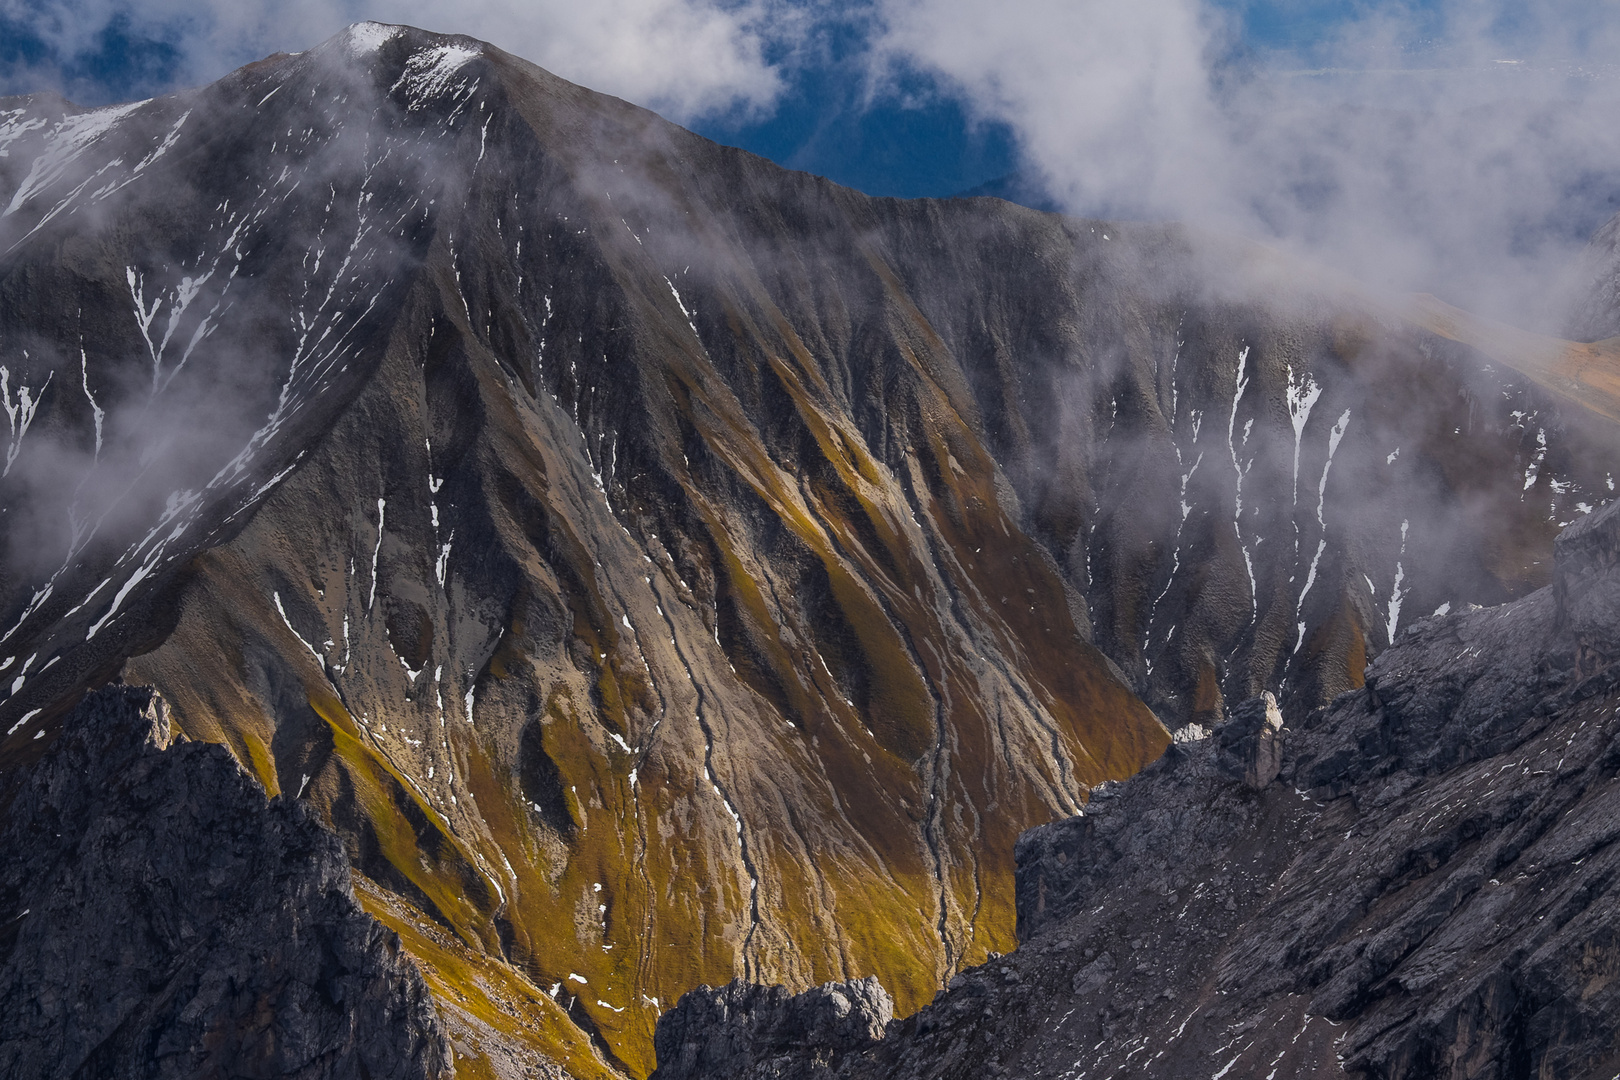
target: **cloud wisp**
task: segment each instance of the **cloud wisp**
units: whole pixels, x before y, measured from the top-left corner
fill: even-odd
[[[1274,242],[1328,263],[1378,288],[1437,291],[1466,306],[1551,326],[1561,318],[1578,252],[1611,192],[1620,190],[1620,125],[1613,121],[1620,83],[1593,58],[1615,55],[1620,19],[1594,5],[1550,4],[1531,17],[1481,2],[1362,9],[1298,54],[1243,55],[1233,14],[1201,0],[1013,0],[992,10],[971,0],[883,0],[885,30],[873,49],[879,69],[918,68],[934,72],[983,118],[1012,125],[1031,169],[1058,202],[1076,213],[1184,220]]]
[[[962,102],[970,118],[1013,131],[1029,174],[1057,204],[1077,214],[1179,220],[1278,244],[1386,289],[1436,291],[1457,304],[1546,329],[1561,325],[1585,237],[1613,210],[1620,187],[1620,69],[1603,61],[1620,53],[1620,11],[1588,0],[1548,0],[1529,9],[1500,0],[1388,0],[1278,8],[1309,27],[1286,52],[1259,53],[1242,20],[1261,0],[874,0],[608,0],[586,5],[559,0],[278,0],[0,0],[0,35],[17,42],[0,62],[0,89],[123,87],[131,95],[204,82],[271,51],[302,49],[353,20],[372,19],[479,36],[579,83],[632,100],[685,123],[718,116],[767,115],[816,81],[800,77],[819,66],[866,84],[863,108],[906,109],[921,84]]]
[[[12,47],[0,53],[1,92],[21,92],[50,87],[77,96],[146,94],[209,82],[233,68],[273,52],[303,50],[354,22],[371,19],[481,37],[571,80],[632,100],[681,121],[716,112],[768,108],[782,91],[781,61],[803,34],[807,10],[778,0],[604,0],[587,4],[558,0],[343,0],[47,0],[0,0],[0,38],[12,38]]]

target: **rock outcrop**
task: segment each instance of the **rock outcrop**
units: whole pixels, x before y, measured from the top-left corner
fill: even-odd
[[[361,910],[352,893],[343,846],[294,799],[270,801],[223,747],[172,739],[165,703],[148,689],[112,686],[91,694],[67,717],[53,746],[38,762],[7,777],[0,801],[0,1075],[17,1080],[83,1077],[280,1077],[316,1080],[439,1078],[453,1075],[452,1054],[423,981],[394,935]]]
[[[1586,253],[1588,279],[1586,291],[1578,300],[1570,317],[1569,336],[1579,341],[1596,341],[1620,335],[1620,213],[1600,227],[1589,242]]]
[[[1178,742],[1140,776],[1096,792],[1084,815],[1029,831],[1018,845],[1019,949],[962,975],[935,1002],[836,1069],[838,1078],[1099,1077],[1126,1075],[1152,1078],[1369,1076],[1387,1080],[1480,1077],[1612,1077],[1620,1066],[1620,786],[1620,673],[1607,644],[1619,619],[1620,505],[1612,505],[1564,533],[1558,545],[1557,583],[1511,604],[1420,620],[1369,668],[1367,684],[1284,730],[1280,776],[1257,788],[1249,768],[1233,768],[1232,746],[1254,746],[1249,729],[1271,730],[1259,701],[1238,737]]]
[[[653,1080],[694,1080],[699,1077],[724,1076],[740,1080],[814,1080],[835,1075],[845,1058],[873,1046],[893,1018],[893,1001],[874,976],[859,980],[826,983],[795,995],[778,986],[761,986],[735,981],[722,988],[700,987],[684,995],[673,1009],[661,1015],[654,1039],[659,1066]]]
[[[1214,729],[1213,736],[1217,763],[1230,775],[1256,790],[1263,789],[1277,777],[1281,769],[1283,717],[1275,697],[1269,692],[1235,707],[1225,722]]]

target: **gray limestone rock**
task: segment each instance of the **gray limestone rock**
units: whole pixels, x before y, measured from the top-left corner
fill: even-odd
[[[139,1077],[427,1078],[452,1076],[450,1050],[425,985],[394,934],[363,912],[353,897],[343,847],[295,801],[269,801],[223,747],[172,739],[164,703],[150,690],[115,685],[89,695],[65,721],[62,735],[42,760],[12,776],[0,799],[0,1074],[12,1079]]]
[[[758,986],[735,981],[722,988],[701,987],[688,993],[659,1020],[655,1042],[659,1064],[655,1080],[688,1080],[696,1077],[725,1076],[741,1080],[805,1080],[832,1076],[846,1055],[865,1049],[881,1038],[894,1012],[891,998],[874,977],[857,980],[827,983],[793,996],[780,986]]]
[[[1620,657],[1620,624],[1613,616],[1620,608],[1620,575],[1614,572],[1620,560],[1620,502],[1616,502],[1568,527],[1555,544],[1559,609],[1568,632],[1574,635],[1577,644],[1576,667],[1582,676],[1595,675]]]
[[[1277,778],[1281,767],[1283,717],[1275,697],[1269,691],[1235,706],[1226,722],[1216,728],[1213,737],[1217,750],[1217,762],[1222,769],[1255,789],[1263,788]]]

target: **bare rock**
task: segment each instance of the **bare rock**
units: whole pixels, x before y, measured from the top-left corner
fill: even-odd
[[[1276,699],[1269,691],[1257,697],[1246,700],[1233,709],[1227,721],[1216,728],[1213,736],[1217,751],[1217,762],[1225,772],[1255,789],[1263,788],[1277,778],[1281,767],[1283,717]]]
[[[660,1018],[655,1039],[658,1062],[655,1080],[690,1080],[697,1077],[724,1076],[744,1080],[805,1080],[832,1075],[847,1055],[865,1049],[880,1039],[894,1012],[891,998],[874,976],[859,980],[826,983],[794,996],[781,986],[761,986],[735,981],[722,988],[701,987],[684,995],[676,1006]]]
[[[1620,502],[1615,502],[1563,530],[1555,544],[1556,580],[1559,608],[1565,625],[1576,641],[1576,670],[1583,676],[1595,675],[1620,657],[1620,622],[1614,617],[1620,610],[1620,575],[1615,572],[1620,560]]]
[[[0,820],[0,1075],[10,1078],[151,1077],[431,1078],[452,1075],[450,1050],[425,986],[394,934],[366,914],[354,900],[343,846],[296,802],[269,801],[222,746],[173,741],[164,703],[149,689],[112,686],[89,695],[64,724],[62,736],[42,759],[9,779]]]

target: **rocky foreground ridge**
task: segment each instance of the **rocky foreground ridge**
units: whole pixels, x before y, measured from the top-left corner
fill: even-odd
[[[21,1078],[120,1077],[277,1077],[317,1080],[442,1078],[454,1075],[452,1048],[423,980],[393,934],[360,909],[342,846],[297,800],[269,800],[224,748],[174,737],[164,703],[148,688],[112,686],[89,695],[64,722],[63,733],[39,762],[6,777],[0,792],[0,1076]]]
[[[1363,1076],[1385,1078],[1612,1077],[1620,1066],[1620,693],[1620,505],[1613,505],[1561,534],[1555,584],[1509,604],[1420,620],[1368,669],[1366,684],[1285,728],[1269,698],[1248,704],[1209,738],[1179,742],[1134,779],[1095,791],[1083,815],[1028,831],[1018,843],[1019,948],[963,974],[916,1016],[882,1026],[872,993],[843,995],[856,1022],[820,1020],[837,985],[757,1008],[762,991],[739,985],[691,993],[659,1023],[660,1080],[800,1078],[1138,1077],[1155,1078]]]

